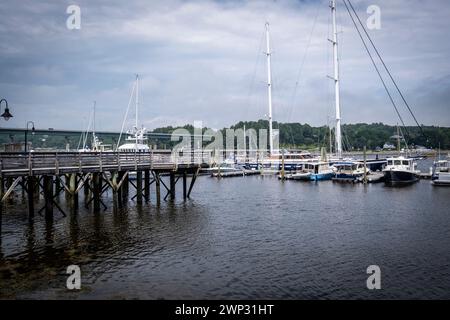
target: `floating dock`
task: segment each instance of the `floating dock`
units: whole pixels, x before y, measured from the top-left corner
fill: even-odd
[[[262,171],[258,170],[240,170],[242,171],[223,172],[212,173],[212,177],[222,178],[231,177],[240,177],[254,175],[260,175]]]

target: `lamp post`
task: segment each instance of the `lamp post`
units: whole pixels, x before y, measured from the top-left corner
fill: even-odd
[[[1,116],[2,117],[7,121],[12,117],[14,116],[10,113],[7,100],[5,99],[1,99],[0,102],[0,109],[1,111],[1,106],[2,102],[5,102],[6,106],[5,105],[5,110]]]
[[[25,152],[27,152],[28,142],[28,137],[29,125],[32,124],[32,133],[34,136],[35,132],[35,128],[34,123],[33,121],[28,121],[26,126],[25,137]]]

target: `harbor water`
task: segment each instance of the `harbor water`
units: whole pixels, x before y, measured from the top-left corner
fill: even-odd
[[[393,188],[380,184],[340,184],[329,181],[314,182],[280,181],[274,176],[254,176],[220,179],[203,176],[198,179],[190,200],[184,202],[178,193],[175,201],[163,202],[158,209],[153,197],[150,204],[136,205],[131,199],[124,208],[114,212],[111,206],[110,193],[105,196],[108,210],[95,214],[85,209],[80,198],[80,209],[63,217],[55,208],[55,220],[49,223],[37,213],[33,221],[28,221],[25,198],[18,191],[13,204],[8,204],[3,212],[0,254],[0,298],[63,299],[340,299],[432,299],[450,299],[450,188],[433,187],[427,179],[407,187]],[[81,290],[68,290],[66,269],[70,264],[81,267]],[[381,268],[381,290],[368,290],[366,268],[375,264]],[[430,161],[420,163],[422,170],[428,171]],[[63,194],[58,201],[65,207]]]

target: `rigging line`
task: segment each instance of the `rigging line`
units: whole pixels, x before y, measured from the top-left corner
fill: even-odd
[[[425,139],[428,140],[427,136],[425,135],[423,130],[421,126],[419,124],[415,116],[401,91],[398,86],[392,75],[381,56],[379,52],[371,38],[366,29],[362,23],[351,2],[347,0],[359,22],[362,27],[362,28],[380,60],[384,67],[384,68],[389,76],[395,87],[402,99],[410,113]]]
[[[409,136],[409,134],[402,117],[401,116],[391,94],[390,93],[384,80],[377,65],[376,64],[372,55],[356,23],[356,22],[353,17],[345,0],[343,0],[343,2],[352,21],[367,52],[378,75],[389,98],[402,124],[405,129],[406,132]]]
[[[134,93],[136,86],[136,80],[133,85],[131,94],[129,100],[125,116],[123,120],[121,130],[118,141],[117,140],[116,150],[117,152],[120,143],[124,128],[126,120],[127,120],[128,115],[130,107]]]
[[[252,93],[254,89],[255,82],[257,69],[259,65],[261,55],[260,53],[262,50],[262,45],[264,37],[265,31],[263,31],[260,39],[259,45],[257,58],[254,67],[251,82],[247,96],[247,101],[248,99],[249,104],[246,110],[247,111],[245,116],[247,116],[244,118],[247,118],[248,112],[248,107],[251,107],[253,104],[252,98],[251,100]]]
[[[294,91],[292,98],[291,109],[290,107],[288,118],[287,120],[288,124],[291,120],[296,97],[299,85],[299,81],[302,74],[307,55],[312,41],[312,37],[316,26],[321,6],[319,4],[314,18],[313,23],[310,34],[308,39],[306,48],[304,53],[302,59],[298,72],[295,84]],[[292,144],[294,144],[294,141],[292,129],[289,125],[289,133],[291,137]]]
[[[405,143],[406,148],[408,151],[409,147],[408,142],[402,131],[402,130],[399,126],[399,130],[401,135],[402,136]]]
[[[312,41],[312,37],[316,26],[318,17],[320,10],[318,10],[322,7],[318,6],[313,22],[313,24],[310,32],[305,51],[303,55],[299,70],[298,71],[296,81],[295,83],[294,94],[293,93],[291,108],[288,120],[289,122],[292,115],[293,107],[295,103],[296,93],[297,95],[297,90],[299,86],[299,81],[302,74],[306,58]]]

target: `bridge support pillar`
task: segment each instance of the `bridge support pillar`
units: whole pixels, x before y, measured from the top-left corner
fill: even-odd
[[[53,176],[45,175],[44,177],[43,175],[43,180],[45,208],[45,219],[48,220],[52,220],[53,218],[53,199],[54,191],[53,180]]]

